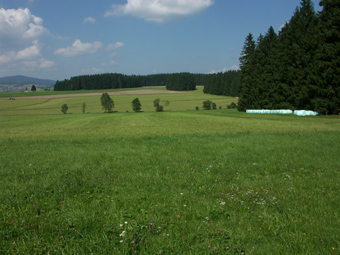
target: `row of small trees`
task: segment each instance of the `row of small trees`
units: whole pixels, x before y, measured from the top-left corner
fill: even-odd
[[[103,93],[101,97],[101,101],[102,107],[105,111],[106,112],[111,112],[114,107],[114,102],[111,98],[108,93]],[[141,110],[141,106],[142,106],[138,98],[135,98],[132,102],[132,107],[133,111],[138,112],[142,111]]]
[[[67,104],[63,104],[61,108],[61,110],[65,115],[67,113],[68,109],[68,105]],[[83,115],[86,111],[86,105],[85,101],[82,105],[82,109]]]
[[[112,110],[114,107],[114,102],[111,98],[108,93],[103,93],[100,99],[103,110],[105,110],[105,113],[112,112]],[[142,111],[141,110],[141,106],[142,106],[138,98],[135,98],[132,102],[132,107],[133,111],[138,112]],[[65,114],[67,113],[68,109],[68,108],[67,104],[63,104],[61,108],[61,111]],[[154,102],[154,104],[155,106],[155,102],[158,100],[158,108],[156,108],[156,111],[163,111],[163,106],[160,106],[159,103],[160,100],[158,99],[157,98]],[[86,111],[86,105],[85,101],[82,105],[82,112],[85,113]]]
[[[110,113],[114,107],[114,102],[108,93],[103,93],[100,99],[102,107],[105,112],[106,113]],[[168,100],[164,100],[162,105],[160,104],[161,100],[158,98],[153,101],[153,105],[154,105],[156,111],[159,112],[163,111],[164,109],[163,105],[167,107],[170,103]],[[140,112],[141,110],[141,103],[138,98],[136,98],[131,102],[132,104],[132,108],[134,112]],[[209,100],[207,100],[203,102],[203,109],[207,110],[216,109],[216,103],[213,102]],[[63,104],[61,108],[61,111],[65,114],[66,114],[68,110],[68,106],[67,104]],[[86,105],[85,101],[82,105],[82,112],[85,113],[86,111]],[[229,108],[236,108],[236,104],[232,102],[232,104],[227,107]],[[196,107],[196,110],[199,110],[199,107]]]
[[[205,110],[209,110],[213,109],[213,110],[217,109],[216,103],[213,102],[209,100],[207,100],[203,102],[203,109]],[[233,102],[231,104],[227,106],[228,109],[232,109],[237,108],[237,104]],[[196,107],[196,110],[199,110],[199,107]],[[221,110],[221,105],[220,108]]]

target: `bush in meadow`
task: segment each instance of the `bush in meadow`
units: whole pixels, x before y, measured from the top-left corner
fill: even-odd
[[[61,108],[61,110],[65,115],[67,112],[68,108],[67,104],[63,104]]]

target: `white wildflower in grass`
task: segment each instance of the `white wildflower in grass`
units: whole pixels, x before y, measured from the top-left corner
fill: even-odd
[[[209,217],[205,217],[207,218],[205,219],[209,221]]]
[[[125,240],[121,240],[120,243],[123,243],[124,241]]]
[[[183,193],[180,193],[180,195],[183,195]]]
[[[125,223],[126,224],[128,224],[127,220]]]
[[[186,205],[183,206],[186,207]]]
[[[124,231],[119,235],[122,237],[124,237],[126,233],[126,231]]]
[[[222,201],[221,203],[220,201],[220,205],[224,206],[226,203]]]
[[[123,227],[123,224],[120,224],[120,227]]]

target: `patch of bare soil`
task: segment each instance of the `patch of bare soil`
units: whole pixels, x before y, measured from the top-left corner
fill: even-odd
[[[138,95],[157,94],[176,94],[187,93],[185,92],[179,91],[159,90],[128,90],[128,91],[108,92],[108,94],[113,96],[120,95]],[[103,94],[101,93],[81,93],[79,94],[73,94],[53,95],[36,96],[28,97],[18,97],[14,99],[51,99],[62,98],[81,97],[96,96],[100,96]]]

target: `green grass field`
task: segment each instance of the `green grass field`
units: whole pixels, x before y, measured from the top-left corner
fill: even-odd
[[[138,95],[144,112],[134,113],[131,109],[131,101],[138,96],[113,96],[117,113],[104,114],[98,97],[67,98],[44,100],[0,100],[0,254],[338,254],[340,247],[340,186],[340,119],[333,117],[307,117],[246,114],[224,108],[236,99],[206,95],[200,90],[188,94]],[[214,101],[223,110],[199,111],[194,110],[196,106],[202,107],[202,102],[208,99]],[[171,102],[164,112],[154,112],[152,102],[157,97]],[[65,115],[60,112],[63,103],[69,104],[69,113]],[[81,114],[81,103],[86,101],[88,114]]]
[[[57,95],[65,94],[68,92],[48,92],[43,91],[39,92],[30,92],[32,93],[16,92],[23,96],[31,96],[32,99],[28,100],[6,100],[9,96],[4,97],[0,102],[0,115],[12,115],[59,114],[61,113],[61,106],[66,103],[69,107],[68,114],[77,114],[82,113],[82,104],[86,102],[86,112],[89,113],[104,113],[103,112],[100,100],[100,96],[78,97],[50,99],[34,99],[34,96]],[[113,111],[124,112],[128,111],[132,113],[132,106],[131,102],[136,98],[140,99],[142,106],[142,111],[154,111],[153,102],[156,98],[160,98],[163,105],[165,100],[170,102],[169,106],[164,106],[164,111],[180,111],[195,110],[196,106],[202,108],[203,101],[208,100],[212,100],[216,103],[218,107],[226,108],[232,102],[237,102],[238,98],[232,98],[228,97],[207,95],[203,93],[203,88],[198,86],[198,90],[192,92],[183,94],[168,94],[146,95],[129,95],[111,96],[115,104]],[[149,89],[166,90],[164,87],[144,87],[137,90]],[[100,91],[72,91],[74,94],[99,92]],[[106,90],[101,92],[117,92],[129,89],[120,89],[118,90]],[[22,96],[16,96],[20,98]]]
[[[25,92],[23,91],[18,91],[0,92],[0,98],[4,99],[12,97],[16,98],[21,97],[25,97],[30,96],[35,97],[33,96],[52,95],[62,95],[69,94],[90,93],[94,93],[101,92],[99,93],[106,92],[113,92],[129,90],[131,89],[109,89],[107,90],[80,90],[62,91],[58,91],[48,90],[50,91],[39,90],[34,92],[30,91]],[[145,87],[133,88],[133,90],[143,90],[147,89],[160,90],[165,90],[165,87],[162,87],[157,86],[153,87]]]

